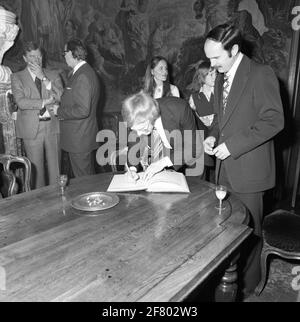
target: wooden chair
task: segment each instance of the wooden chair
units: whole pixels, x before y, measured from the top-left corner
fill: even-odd
[[[101,129],[108,129],[112,130],[115,134],[117,142],[118,142],[119,136],[119,124],[122,120],[121,113],[119,112],[104,112],[101,118],[101,120],[102,124]]]
[[[277,210],[266,216],[263,222],[263,247],[261,255],[261,280],[255,290],[256,295],[260,294],[265,286],[267,274],[267,258],[270,253],[287,259],[291,259],[300,260],[300,215],[295,214],[286,210]]]
[[[2,177],[4,182],[3,186],[4,186],[2,193],[4,197],[7,196],[11,196],[18,193],[19,187],[16,177],[15,173],[12,171],[11,166],[12,164],[19,163],[23,164],[25,168],[24,175],[24,184],[23,191],[31,191],[30,185],[31,171],[31,162],[27,157],[23,156],[16,156],[4,154],[0,154],[0,162],[3,166],[3,172]]]
[[[114,139],[110,138],[109,144],[113,144],[110,150],[119,150],[119,146],[120,142],[119,138],[120,134],[119,131],[122,120],[121,112],[114,112],[104,112],[101,114],[99,126],[100,131],[97,134],[96,138],[96,142],[101,142],[100,145],[104,144],[103,143],[103,139],[102,132],[104,130],[108,130],[112,131],[114,135]],[[98,154],[97,150],[96,159],[97,162],[96,167],[96,172],[108,172],[116,168],[116,163],[114,168],[109,164],[103,164],[102,156]],[[117,152],[118,151],[114,152],[112,157],[117,157]],[[123,168],[118,166],[117,168],[121,170]],[[110,163],[111,156],[108,156]]]

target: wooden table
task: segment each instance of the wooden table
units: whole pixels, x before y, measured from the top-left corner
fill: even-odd
[[[205,281],[224,261],[228,261],[252,230],[247,226],[248,218],[244,207],[234,196],[229,196],[226,210],[220,215],[215,208],[217,200],[214,194],[213,185],[194,177],[187,178],[191,194],[164,194],[141,192],[133,193],[119,193],[120,202],[115,207],[93,213],[98,216],[85,216],[86,212],[75,210],[70,206],[70,200],[80,194],[96,191],[106,191],[112,177],[110,172],[71,180],[66,192],[66,200],[61,198],[58,187],[50,186],[0,200],[0,279],[0,301],[182,301],[199,285]],[[235,265],[230,265],[218,291],[230,293],[236,280]]]

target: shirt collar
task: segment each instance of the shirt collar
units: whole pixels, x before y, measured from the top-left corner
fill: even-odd
[[[28,70],[31,77],[32,77],[33,81],[35,81],[36,75],[31,71],[29,67],[27,67],[27,71]]]
[[[83,65],[87,62],[86,61],[82,61],[78,63],[73,69],[73,74]]]
[[[234,63],[231,67],[229,71],[225,73],[224,72],[224,76],[228,77],[228,78],[231,83],[233,79],[237,70],[242,59],[244,55],[240,52],[239,51],[238,56]]]
[[[163,143],[166,148],[171,149],[173,149],[172,148],[166,136],[163,126],[161,117],[159,117],[154,123],[154,127],[157,131],[158,132]]]
[[[161,116],[160,116],[155,120],[154,124],[154,128],[156,128],[159,132],[159,129],[162,129],[162,123]]]

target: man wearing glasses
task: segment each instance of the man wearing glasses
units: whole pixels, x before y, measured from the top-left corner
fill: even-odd
[[[172,168],[177,171],[181,171],[185,170],[186,175],[198,176],[202,174],[204,165],[203,152],[203,137],[196,127],[195,119],[191,109],[185,100],[175,97],[165,97],[156,100],[146,93],[142,91],[125,99],[122,106],[122,116],[127,125],[132,131],[128,137],[128,160],[129,164],[128,171],[129,175],[134,179],[138,178],[137,172],[143,169],[142,179],[149,180],[152,176],[166,168]]]
[[[12,93],[18,106],[16,129],[17,136],[23,139],[26,154],[32,164],[33,175],[32,180],[32,189],[45,186],[46,182],[46,172],[45,165],[47,165],[49,184],[54,184],[59,174],[59,144],[58,140],[59,130],[59,122],[51,110],[52,105],[59,102],[63,89],[62,81],[59,75],[56,71],[49,70],[42,67],[42,51],[38,44],[31,41],[24,44],[24,51],[23,58],[27,65],[25,69],[11,75],[12,86]],[[46,156],[46,161],[43,157]]]
[[[85,47],[81,41],[77,39],[71,39],[65,46],[64,55],[67,65],[72,68],[67,84],[62,96],[60,107],[54,109],[54,112],[60,120],[60,139],[62,149],[68,152],[73,172],[76,177],[95,174],[95,154],[93,153],[98,147],[96,140],[98,129],[96,114],[100,91],[99,82],[97,75],[88,63],[85,61],[87,54]]]

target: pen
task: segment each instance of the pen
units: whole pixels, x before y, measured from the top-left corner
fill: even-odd
[[[132,179],[136,182],[137,181],[136,174],[133,174],[131,170],[128,166],[127,162],[126,161],[125,166],[126,170],[129,174]]]

